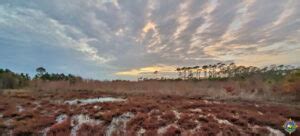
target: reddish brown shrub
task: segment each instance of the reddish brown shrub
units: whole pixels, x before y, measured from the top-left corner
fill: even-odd
[[[77,135],[80,136],[93,136],[91,135],[100,136],[105,135],[105,128],[107,128],[103,125],[94,125],[82,124],[78,131],[77,130]]]
[[[129,128],[135,126],[136,125],[141,126],[144,121],[149,116],[147,114],[143,113],[137,113],[137,115],[133,118],[127,122],[127,125]]]
[[[1,106],[0,104],[0,111],[5,111],[3,110],[7,109],[7,105],[2,104]],[[1,99],[1,98],[0,97],[0,99]]]
[[[113,113],[109,111],[105,111],[107,112],[100,112],[96,113],[93,117],[96,119],[100,119],[106,121],[106,122],[110,122],[111,121],[113,117]]]
[[[15,131],[14,129],[13,136],[31,136],[35,134],[32,130],[28,129],[16,129]]]
[[[157,130],[155,129],[150,129],[146,130],[147,131],[143,134],[146,136],[154,136],[158,135],[157,132]]]
[[[200,117],[199,119],[198,117],[198,121],[204,123],[208,123],[210,121],[208,119],[204,117]]]
[[[165,111],[167,112],[164,112],[162,116],[160,117],[167,122],[169,124],[174,122],[175,120],[176,122],[176,117],[174,113],[175,112],[169,111]]]
[[[179,119],[177,124],[181,127],[180,128],[188,129],[192,129],[196,127],[197,125],[196,121],[195,123],[196,117],[194,115],[185,113],[183,113],[180,115],[180,119]]]
[[[231,86],[225,86],[222,88],[224,88],[226,92],[231,94],[234,93],[235,88]]]
[[[70,126],[71,121],[69,117],[68,119],[66,119],[60,123],[56,124],[54,124],[54,125],[50,127],[49,131],[47,132],[47,136],[57,136],[70,135],[71,129],[71,124]]]
[[[157,129],[161,127],[166,125],[166,122],[163,120],[159,120],[157,116],[153,116],[155,117],[148,117],[143,123],[143,127],[146,129]]]
[[[223,136],[240,136],[241,135],[239,130],[235,127],[226,125],[221,125],[220,127],[220,131],[221,131]]]
[[[169,127],[163,135],[166,136],[177,136],[181,135],[181,130],[173,126]]]
[[[208,123],[202,124],[201,128],[199,128],[195,130],[195,134],[203,136],[208,136],[217,135],[220,131],[219,127],[217,123],[209,122],[211,123]]]

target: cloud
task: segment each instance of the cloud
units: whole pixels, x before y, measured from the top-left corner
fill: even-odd
[[[90,39],[78,29],[71,26],[62,24],[58,21],[48,17],[44,12],[37,10],[29,9],[25,8],[4,6],[0,6],[0,10],[3,12],[0,15],[4,18],[1,22],[1,26],[5,29],[9,29],[9,28],[13,29],[17,32],[21,32],[13,35],[1,34],[2,38],[14,38],[20,40],[25,40],[28,42],[40,42],[52,46],[56,46],[64,48],[69,48],[78,51],[87,56],[87,60],[97,61],[97,63],[103,63],[108,61],[109,59],[103,57],[98,54],[98,50],[90,45],[89,42],[98,40],[94,39]]]
[[[145,33],[146,33],[150,30],[155,30],[155,25],[156,27],[155,23],[154,23],[150,21],[151,22],[149,22],[144,26],[143,31]]]
[[[108,61],[110,60],[107,58],[100,57],[98,54],[98,50],[96,48],[92,47],[88,44],[88,42],[93,41],[95,41],[95,39],[80,39],[78,44],[76,45],[79,46],[75,49],[85,54],[93,61],[99,62],[100,63],[104,63]]]
[[[117,72],[114,74],[121,76],[135,76],[133,77],[140,76],[149,74],[153,74],[156,70],[159,73],[175,73],[176,67],[172,66],[160,65],[156,65],[158,66],[150,66],[141,68],[133,69],[125,71]]]
[[[136,75],[142,73],[143,68],[158,66],[189,66],[207,64],[222,61],[233,61],[260,65],[264,63],[297,63],[293,57],[299,57],[298,52],[300,45],[300,8],[300,2],[295,0],[286,1],[278,0],[213,0],[209,1],[201,0],[191,0],[185,1],[177,0],[75,0],[71,2],[67,0],[53,0],[49,1],[33,0],[22,1],[16,0],[0,0],[0,47],[0,61],[10,62],[19,62],[23,60],[32,64],[44,62],[36,58],[40,51],[48,49],[48,53],[43,54],[43,58],[53,65],[62,65],[62,62],[70,62],[64,69],[78,67],[77,73],[89,75],[94,72],[98,74],[100,79],[113,78],[125,78],[129,75]],[[6,52],[17,52],[23,56],[8,57]],[[76,61],[85,65],[75,65]],[[84,72],[84,68],[90,70],[90,72]],[[59,53],[60,59],[54,57]]]

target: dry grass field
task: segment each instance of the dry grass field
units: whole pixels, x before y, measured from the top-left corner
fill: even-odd
[[[68,135],[75,136],[105,135],[110,136],[128,135],[149,136],[157,135],[166,136],[180,135],[187,136],[197,135],[201,136],[220,135],[230,136],[239,135],[260,135],[279,136],[288,134],[284,131],[282,125],[290,118],[294,119],[300,127],[300,112],[298,92],[284,92],[271,88],[256,80],[252,81],[248,80],[244,82],[230,81],[152,81],[129,82],[127,81],[109,82],[91,81],[79,82],[74,84],[64,81],[34,81],[31,86],[26,89],[16,90],[4,90],[0,96],[0,133],[3,135],[33,135],[64,136]],[[300,135],[299,128],[293,135]]]

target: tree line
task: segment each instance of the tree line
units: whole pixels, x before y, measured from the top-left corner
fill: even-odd
[[[32,78],[27,74],[21,73],[15,73],[8,69],[0,69],[0,89],[15,89],[24,87],[29,85],[30,81],[34,80],[51,81],[62,81],[60,80],[68,81],[72,84],[78,81],[80,81],[83,79],[79,76],[76,76],[71,74],[55,73],[48,73],[45,68],[41,67],[38,67],[36,70],[37,74]]]
[[[23,87],[28,85],[29,82],[28,81],[30,80],[30,76],[27,74],[22,73],[20,74],[15,73],[8,69],[0,69],[0,89],[2,89],[6,88],[11,89]]]
[[[77,81],[82,80],[82,77],[73,75],[72,74],[68,74],[66,75],[62,73],[58,74],[60,73],[48,73],[45,68],[41,67],[40,67],[36,69],[37,74],[35,75],[33,79],[37,80],[38,79],[50,81],[58,81],[62,80],[69,81],[72,83],[76,82]]]
[[[249,66],[237,65],[234,63],[224,64],[226,63],[216,63],[218,64],[213,64],[200,66],[186,67],[179,67],[175,69],[178,73],[178,79],[186,80],[191,79],[214,79],[235,78],[246,78],[246,77],[259,74],[264,76],[274,78],[278,78],[288,74],[297,68],[293,67],[295,66],[287,65],[272,65],[261,68],[253,66]]]

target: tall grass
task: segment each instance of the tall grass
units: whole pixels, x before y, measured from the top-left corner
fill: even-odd
[[[211,81],[210,80],[196,81],[189,81],[185,80],[179,81],[157,81],[153,80],[149,81],[102,81],[84,80],[79,82],[73,83],[66,81],[46,81],[36,80],[31,82],[30,88],[35,90],[46,91],[60,91],[81,90],[98,91],[115,94],[124,95],[142,95],[159,97],[170,96],[178,96],[192,98],[197,98],[220,99],[229,100],[272,101],[280,102],[283,101],[300,101],[299,92],[300,85],[298,80],[288,84],[284,81],[272,83],[264,81],[260,76],[256,76],[243,80],[239,81],[235,80]]]

